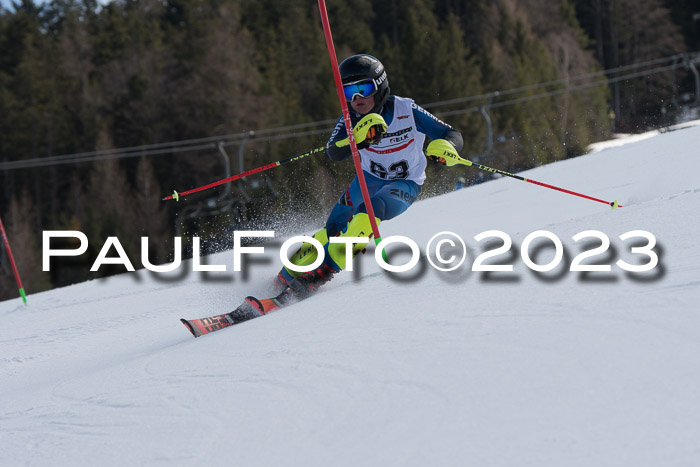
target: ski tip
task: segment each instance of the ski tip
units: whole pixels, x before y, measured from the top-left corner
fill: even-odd
[[[199,337],[198,333],[189,321],[185,319],[180,319],[181,322],[185,325],[195,338]]]

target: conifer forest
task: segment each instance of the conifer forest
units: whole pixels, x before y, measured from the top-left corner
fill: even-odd
[[[138,268],[142,236],[148,236],[151,263],[165,263],[173,257],[173,237],[182,236],[186,256],[191,254],[191,237],[201,236],[205,253],[230,248],[232,230],[261,228],[291,233],[320,224],[355,173],[352,162],[333,163],[322,153],[175,201],[162,201],[162,197],[323,146],[341,113],[316,0],[20,0],[11,0],[0,6],[0,213],[27,291],[33,293],[90,279],[89,267],[107,238],[116,235]],[[461,156],[513,173],[585,153],[588,144],[611,138],[612,133],[637,133],[674,124],[698,106],[697,69],[700,65],[700,0],[326,0],[338,61],[354,53],[370,53],[385,64],[392,94],[409,97],[463,133],[465,145]],[[88,254],[42,273],[42,231],[79,230],[89,235]],[[427,182],[420,197],[434,196],[453,189],[459,176],[471,184],[491,176],[474,170],[429,164]],[[0,300],[16,296],[17,290],[4,248],[0,248]],[[124,267],[101,268],[100,276],[124,271]]]

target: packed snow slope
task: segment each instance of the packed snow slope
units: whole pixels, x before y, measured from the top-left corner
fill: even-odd
[[[617,199],[624,207],[617,209],[506,177],[415,204],[404,216],[381,224],[382,236],[405,235],[420,245],[422,259],[412,272],[384,274],[370,252],[356,260],[355,271],[342,273],[317,296],[269,315],[195,340],[178,319],[195,318],[231,310],[248,294],[266,295],[278,266],[278,238],[242,272],[234,272],[231,251],[206,258],[208,263],[227,265],[227,272],[195,273],[187,261],[173,278],[143,270],[29,296],[29,306],[23,307],[19,299],[0,303],[0,465],[20,465],[425,466],[429,465],[478,466],[700,466],[700,126],[667,133],[529,171],[524,176],[607,200]],[[564,244],[562,263],[550,272],[534,273],[520,254],[525,236],[539,229],[554,233]],[[424,257],[429,238],[443,230],[459,234],[469,247],[466,262],[454,272],[437,272]],[[475,257],[503,243],[495,238],[476,241],[473,237],[487,230],[500,230],[514,240],[509,252],[483,262],[513,264],[513,272],[472,272]],[[609,249],[582,264],[612,264],[611,272],[570,272],[575,256],[602,244],[593,237],[574,242],[573,235],[590,230],[602,231],[612,242]],[[620,234],[645,229],[657,238],[658,266],[646,273],[628,273],[615,264],[620,259],[637,266],[649,262],[648,256],[631,251],[648,243],[642,238],[620,240]],[[546,264],[555,258],[551,240],[540,240],[527,249],[536,264]],[[389,246],[391,263],[406,264],[411,251],[396,244]],[[449,259],[453,250],[444,248],[441,257]]]

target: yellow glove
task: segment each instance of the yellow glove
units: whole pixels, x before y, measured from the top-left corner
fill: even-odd
[[[383,134],[386,133],[388,127],[382,116],[376,113],[369,113],[360,119],[355,126],[353,130],[356,143],[360,149],[367,147],[372,144],[376,144],[380,142]],[[349,145],[349,138],[346,138],[335,143],[337,147],[343,147]]]
[[[438,139],[430,142],[426,149],[426,155],[431,161],[450,166],[459,163],[460,158],[455,148],[448,140],[442,139]]]

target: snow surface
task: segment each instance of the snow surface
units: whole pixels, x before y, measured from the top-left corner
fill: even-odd
[[[634,142],[638,142],[650,138],[667,131],[673,131],[686,128],[700,125],[700,120],[692,120],[675,125],[662,129],[651,130],[640,134],[614,134],[614,139],[612,140],[593,143],[587,147],[589,153],[597,152],[602,150],[625,145]]]
[[[470,247],[467,261],[458,271],[438,273],[424,259],[412,273],[383,274],[370,251],[316,296],[273,314],[195,340],[178,320],[228,312],[248,294],[269,295],[271,278],[278,269],[278,238],[243,272],[234,273],[231,251],[208,257],[209,262],[228,265],[226,273],[193,273],[189,262],[173,277],[138,271],[29,296],[27,308],[17,299],[0,303],[0,465],[66,465],[387,466],[465,465],[514,466],[700,466],[700,159],[700,127],[695,126],[539,168],[523,176],[608,200],[618,199],[624,207],[617,209],[512,179],[501,179],[417,203],[405,215],[381,225],[382,236],[405,235],[416,241],[423,251],[431,236],[444,230],[458,233]],[[520,243],[533,230],[550,230],[562,240],[566,254],[560,268],[536,275],[520,258]],[[513,238],[512,252],[492,260],[514,264],[514,272],[482,273],[470,271],[476,255],[500,243],[476,242],[473,236],[497,228]],[[594,228],[611,238],[612,249],[588,262],[612,265],[612,272],[579,273],[567,271],[574,256],[601,243],[590,240],[575,243],[571,236]],[[627,273],[614,264],[618,259],[641,265],[647,258],[629,251],[644,241],[620,241],[619,234],[642,229],[656,235],[659,265],[648,273]],[[553,257],[553,249],[531,247],[532,257],[542,265]],[[406,263],[410,253],[390,247],[392,263]]]

